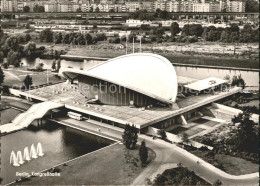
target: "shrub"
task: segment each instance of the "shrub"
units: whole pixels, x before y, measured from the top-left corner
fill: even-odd
[[[168,139],[167,138],[167,135],[165,130],[163,129],[161,129],[157,131],[157,134],[164,140]]]

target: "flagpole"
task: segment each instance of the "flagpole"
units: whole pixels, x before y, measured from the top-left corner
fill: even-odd
[[[128,48],[127,43],[127,34],[126,36],[126,49],[125,53],[127,54],[127,46]]]
[[[134,52],[134,36],[133,38],[133,54]]]
[[[142,52],[141,45],[141,39],[142,37],[140,35],[140,54]]]

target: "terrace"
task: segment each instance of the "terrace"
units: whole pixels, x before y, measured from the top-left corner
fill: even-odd
[[[201,94],[197,96],[192,96],[185,98],[180,98],[176,103],[173,108],[161,108],[155,107],[143,109],[137,108],[132,108],[125,106],[102,105],[100,104],[88,104],[85,98],[79,91],[76,87],[66,83],[59,83],[61,84],[52,85],[24,92],[17,91],[13,91],[16,95],[21,96],[25,96],[26,98],[38,100],[43,101],[47,101],[49,100],[64,103],[66,108],[83,113],[89,116],[98,118],[101,122],[104,121],[110,122],[112,124],[117,123],[122,125],[129,124],[133,124],[140,129],[159,122],[168,119],[186,112],[200,107],[206,105],[223,98],[234,94],[240,91],[240,88],[236,87],[230,89],[229,92],[219,92],[216,94],[208,93],[210,94]]]

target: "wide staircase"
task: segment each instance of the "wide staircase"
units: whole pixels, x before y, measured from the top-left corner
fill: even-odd
[[[0,126],[0,132],[3,133],[8,133],[26,128],[31,124],[34,120],[42,118],[47,112],[53,109],[56,109],[64,106],[64,104],[51,101],[45,101],[47,102],[43,102],[36,104],[32,105],[26,112],[20,114],[11,121],[11,123],[5,124]]]

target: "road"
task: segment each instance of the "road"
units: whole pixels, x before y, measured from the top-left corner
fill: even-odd
[[[198,176],[211,183],[214,183],[217,179],[221,180],[224,185],[258,185],[258,177],[246,178],[242,179],[237,176],[230,178],[222,171],[216,171],[209,168],[202,161],[199,165],[197,162],[198,159],[188,155],[186,155],[191,153],[182,153],[183,149],[173,144],[168,143],[160,139],[152,140],[152,137],[147,136],[139,133],[139,145],[143,139],[144,141],[145,139],[147,147],[151,148],[156,153],[156,157],[154,161],[150,163],[140,175],[133,181],[133,185],[145,185],[145,178],[153,179],[157,174],[162,173],[165,169],[170,168],[176,167],[176,164],[181,163],[190,170],[194,171]],[[62,119],[62,121],[68,122],[91,131],[99,134],[100,135],[111,136],[117,139],[121,139],[122,129],[117,128],[119,130],[111,130],[116,127],[111,126],[110,125],[108,129],[106,124],[99,125],[94,123],[90,120],[84,122],[78,121],[71,119],[66,119]],[[96,128],[100,128],[101,132],[97,132]]]
[[[226,178],[225,176],[221,175],[220,175],[216,172],[209,169],[201,164],[197,164],[197,159],[190,158],[190,157],[178,151],[175,147],[171,144],[167,144],[167,142],[160,142],[159,144],[159,139],[155,140],[152,140],[151,137],[143,136],[143,135],[139,137],[146,140],[146,142],[147,146],[155,151],[156,155],[156,159],[151,163],[148,166],[143,172],[143,173],[139,175],[133,183],[135,185],[145,184],[145,177],[152,178],[149,176],[153,175],[156,170],[161,169],[162,166],[166,164],[173,164],[171,165],[177,164],[181,162],[183,166],[188,168],[188,169],[193,171],[199,176],[205,180],[211,183],[215,182],[218,179],[222,181],[223,185],[258,185],[258,177],[241,179],[233,178]],[[169,146],[173,146],[171,147],[169,149]]]

